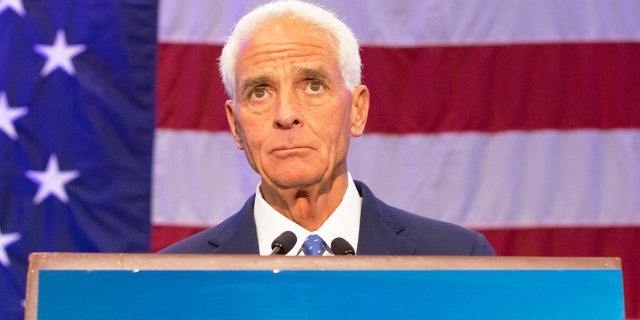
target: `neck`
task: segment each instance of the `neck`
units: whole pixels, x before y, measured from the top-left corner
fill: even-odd
[[[348,184],[348,175],[345,173],[330,181],[303,188],[296,188],[280,189],[270,186],[263,182],[259,188],[266,202],[283,215],[309,231],[317,231],[335,210],[341,202],[346,192]]]

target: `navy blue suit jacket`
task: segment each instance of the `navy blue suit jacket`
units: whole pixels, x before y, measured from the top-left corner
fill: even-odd
[[[356,181],[356,186],[362,198],[362,205],[358,246],[356,250],[358,255],[495,255],[494,250],[482,234],[456,225],[423,217],[389,206],[374,196],[367,186],[360,182]],[[259,254],[259,249],[256,228],[253,212],[254,196],[250,197],[240,211],[216,226],[201,232],[163,249],[161,253],[199,253],[232,254]]]

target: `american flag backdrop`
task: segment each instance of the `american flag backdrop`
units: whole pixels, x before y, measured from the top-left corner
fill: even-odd
[[[315,0],[334,11],[352,27],[363,46],[363,81],[373,93],[366,134],[352,142],[348,166],[355,179],[366,182],[376,195],[392,205],[433,218],[449,221],[482,231],[500,255],[561,256],[621,256],[623,261],[627,317],[640,318],[640,171],[640,2],[633,0],[500,0],[488,1],[394,0]],[[28,252],[42,251],[152,252],[224,219],[236,211],[255,190],[258,179],[234,145],[224,115],[225,94],[216,68],[223,41],[239,17],[263,0],[188,0],[54,1],[0,0],[0,319],[22,318]]]
[[[460,224],[483,231],[500,255],[567,256],[622,256],[628,316],[640,317],[640,180],[640,1],[556,0],[457,0],[368,0],[364,1],[317,0],[351,25],[363,46],[364,82],[372,92],[371,109],[365,135],[353,141],[347,165],[354,177],[370,185],[374,193],[391,204],[419,214]],[[224,117],[223,105],[226,98],[216,70],[216,61],[226,36],[240,16],[260,1],[172,1],[162,1],[159,10],[158,95],[153,187],[153,245],[156,250],[204,226],[214,225],[235,211],[255,189],[258,177],[249,169],[243,154],[235,148]]]

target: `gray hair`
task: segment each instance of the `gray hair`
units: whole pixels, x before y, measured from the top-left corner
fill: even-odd
[[[289,15],[294,18],[310,23],[329,32],[337,42],[336,52],[342,76],[349,91],[353,91],[361,82],[361,59],[359,53],[359,45],[351,29],[331,12],[312,4],[300,1],[287,0],[273,2],[257,7],[239,20],[223,48],[219,61],[219,70],[227,94],[233,99],[235,88],[235,67],[241,42],[246,39],[263,23],[271,19]]]

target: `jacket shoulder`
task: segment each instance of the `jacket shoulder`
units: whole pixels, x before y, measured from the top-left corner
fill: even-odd
[[[246,237],[246,232],[251,233],[251,228],[255,234],[255,223],[252,219],[253,205],[253,201],[254,197],[250,197],[241,210],[217,225],[188,237],[161,250],[159,253],[216,253],[222,244],[236,242],[234,238],[239,237]],[[242,245],[240,242],[238,250],[243,250]]]
[[[477,232],[452,223],[442,221],[418,215],[389,205],[374,196],[367,186],[358,181],[357,186],[363,198],[363,216],[367,210],[366,216],[371,219],[378,220],[377,224],[386,226],[383,230],[396,236],[386,238],[388,242],[392,238],[404,241],[406,245],[414,248],[413,255],[495,255],[494,250],[483,235]]]
[[[411,240],[416,245],[416,255],[487,255],[491,256],[495,255],[494,250],[484,236],[480,233],[455,224],[421,216],[388,206],[393,218],[403,222],[404,228],[399,234]]]

